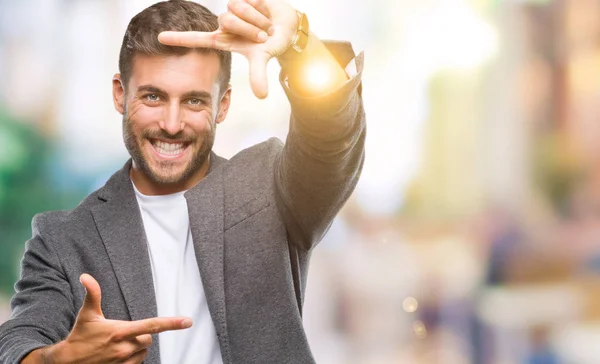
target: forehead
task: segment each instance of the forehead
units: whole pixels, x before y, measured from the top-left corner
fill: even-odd
[[[197,90],[211,91],[218,81],[220,73],[220,64],[218,56],[214,53],[210,52],[202,52],[192,51],[182,55],[149,55],[139,54],[134,57],[132,65],[132,71],[129,83],[134,90],[141,85],[151,85],[165,90],[170,93],[183,93],[192,89]]]

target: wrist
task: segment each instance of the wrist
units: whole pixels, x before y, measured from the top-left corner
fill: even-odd
[[[68,363],[71,361],[66,359],[68,357],[66,353],[66,340],[50,346],[46,347],[42,354],[42,358],[44,359],[43,364],[57,364]]]
[[[292,49],[288,49],[278,60],[286,80],[288,87],[298,93],[305,96],[317,96],[326,94],[342,85],[349,79],[343,67],[339,64],[334,56],[330,53],[325,44],[321,41],[311,32],[309,36],[306,48],[300,53]]]
[[[48,363],[47,359],[45,359],[46,355],[45,353],[48,347],[44,347],[36,349],[35,349],[25,356],[20,362],[22,364],[44,364]]]
[[[21,364],[55,364],[66,363],[67,361],[62,360],[61,357],[63,351],[64,342],[60,342],[53,345],[40,348],[34,350],[27,355],[21,362]]]
[[[292,39],[290,44],[286,50],[281,54],[277,58],[281,61],[285,61],[287,59],[293,58],[303,52],[306,47],[308,46],[310,34],[308,18],[307,18],[306,14],[301,12],[297,10],[294,10],[297,16],[296,23],[295,31]]]
[[[283,69],[291,69],[302,62],[306,57],[306,52],[299,52],[290,45],[286,51],[282,54],[277,57],[278,62]],[[311,32],[307,41],[307,46],[304,48],[309,48],[309,54],[312,47],[311,40],[314,36]]]

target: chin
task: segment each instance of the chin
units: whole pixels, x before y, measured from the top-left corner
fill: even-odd
[[[179,168],[172,166],[166,168],[154,166],[150,167],[150,171],[149,176],[155,183],[163,185],[183,183],[182,182],[189,178],[192,173],[189,163],[183,168]]]
[[[164,158],[156,153],[147,143],[145,148],[138,148],[134,145],[128,149],[138,169],[149,181],[157,186],[171,186],[179,188],[184,185],[188,185],[188,182],[193,179],[205,164],[208,159],[211,148],[203,148],[200,150],[188,146],[185,152],[179,158]],[[212,143],[206,146],[212,146]]]

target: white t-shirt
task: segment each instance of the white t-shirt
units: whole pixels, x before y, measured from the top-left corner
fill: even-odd
[[[194,323],[192,327],[184,330],[163,332],[159,334],[160,357],[162,363],[222,364],[222,359],[214,324],[210,315],[196,259],[190,227],[187,203],[183,192],[161,196],[147,196],[140,193],[134,185],[137,200],[139,205],[147,239],[156,296],[158,317],[184,316],[191,317]]]

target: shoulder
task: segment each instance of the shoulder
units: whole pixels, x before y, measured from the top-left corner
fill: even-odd
[[[283,142],[277,138],[270,138],[270,139],[243,150],[236,154],[223,165],[223,183],[226,196],[226,205],[229,209],[232,206],[239,206],[247,204],[251,201],[254,203],[264,202],[270,200],[273,194],[274,186],[274,168],[275,162],[283,149]]]
[[[98,197],[98,191],[95,191],[82,200],[75,208],[67,210],[62,210],[48,211],[36,214],[33,218],[32,223],[32,228],[33,236],[47,237],[54,236],[66,233],[71,232],[78,227],[83,228],[88,228],[87,222],[92,220],[91,209],[101,202]]]
[[[239,152],[231,158],[228,162],[230,164],[241,164],[249,162],[260,162],[264,161],[265,157],[274,158],[283,148],[283,142],[279,138],[273,137],[265,141],[254,145]]]
[[[230,174],[234,174],[239,178],[250,177],[255,175],[264,173],[267,170],[272,169],[274,162],[283,149],[283,142],[279,139],[274,137],[245,149],[239,152],[230,159],[227,162],[224,166],[226,175]]]

